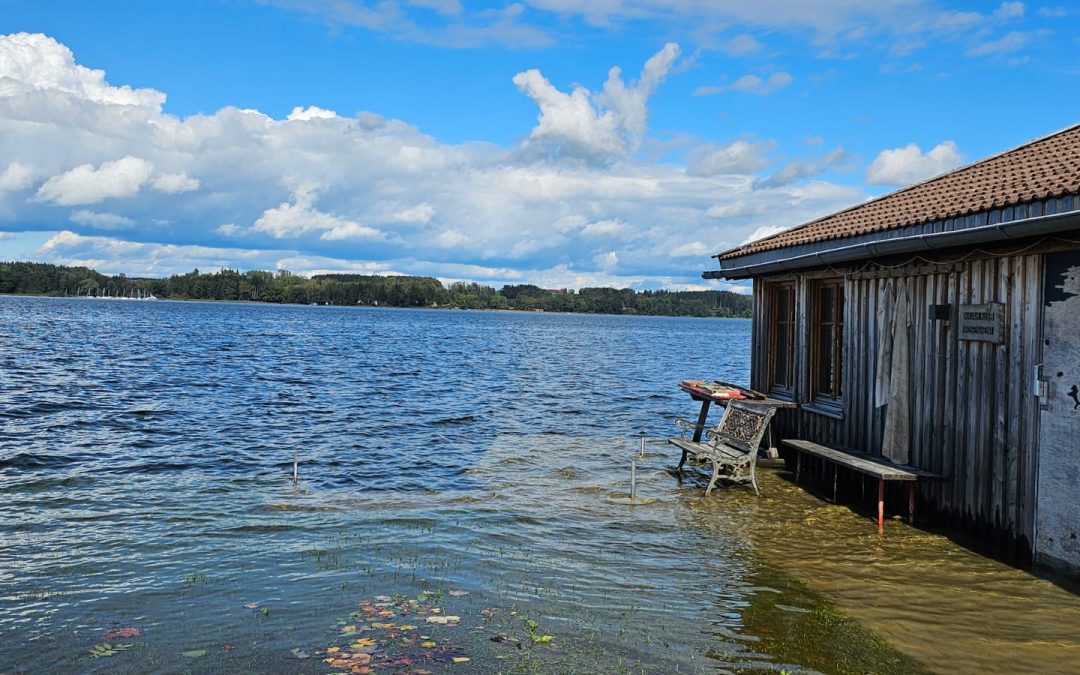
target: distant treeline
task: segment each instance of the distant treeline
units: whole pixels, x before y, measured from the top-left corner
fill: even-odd
[[[527,284],[504,286],[501,290],[475,283],[454,283],[446,287],[437,279],[427,277],[338,274],[319,275],[309,278],[287,272],[249,271],[244,273],[227,269],[211,273],[192,272],[163,279],[128,278],[124,275],[108,276],[84,267],[69,267],[38,263],[0,262],[0,293],[64,296],[155,297],[173,299],[248,301],[274,303],[494,309],[536,310],[569,312],[687,316],[750,317],[751,305],[748,297],[724,291],[636,291],[628,289],[586,288],[579,290],[550,290]]]

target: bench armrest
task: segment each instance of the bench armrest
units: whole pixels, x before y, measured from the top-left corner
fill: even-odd
[[[688,431],[692,430],[696,431],[700,429],[706,429],[715,425],[703,424],[699,424],[680,418],[676,418],[675,421],[676,426],[680,427],[680,438],[685,438]]]

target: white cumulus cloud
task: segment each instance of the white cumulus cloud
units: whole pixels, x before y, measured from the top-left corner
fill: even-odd
[[[353,239],[373,239],[381,236],[377,230],[339,216],[321,211],[314,207],[317,191],[309,186],[303,186],[295,191],[292,201],[283,202],[277,206],[268,209],[253,223],[252,231],[265,233],[275,238],[294,238],[314,232],[320,232],[320,238],[329,241]]]
[[[105,212],[96,212],[83,209],[71,213],[69,217],[70,222],[77,224],[85,225],[92,228],[109,230],[118,229],[124,229],[132,227],[136,224],[133,219],[117,214]]]
[[[289,115],[287,116],[287,120],[294,121],[306,121],[316,119],[332,119],[337,117],[336,111],[321,108],[317,106],[310,106],[306,108],[302,108],[298,106],[293,108]]]
[[[128,155],[120,159],[105,162],[96,168],[91,164],[82,164],[62,174],[51,177],[37,190],[36,199],[63,206],[93,204],[112,198],[127,198],[136,195],[149,178],[153,169],[153,164],[139,157]]]
[[[29,166],[16,161],[9,164],[0,175],[0,192],[17,191],[30,187],[33,181],[33,169]]]
[[[134,89],[129,86],[115,87],[106,82],[104,71],[90,69],[75,63],[73,53],[54,39],[41,34],[17,33],[2,37],[4,44],[0,51],[0,98],[10,97],[48,91],[69,95],[73,98],[98,103],[125,106],[139,106],[159,110],[166,100],[165,94],[150,89]]]
[[[534,100],[540,109],[537,125],[530,134],[531,145],[555,154],[604,160],[626,156],[635,152],[646,129],[647,101],[658,86],[664,81],[679,53],[678,44],[669,43],[647,60],[637,81],[628,85],[623,81],[620,67],[611,68],[602,91],[595,96],[582,86],[575,87],[569,94],[559,91],[536,69],[519,73],[512,78],[515,85]]]
[[[767,166],[770,162],[763,155],[773,147],[771,143],[739,140],[727,145],[706,144],[698,147],[688,153],[689,171],[692,175],[708,176],[728,174],[751,174]]]
[[[426,202],[394,212],[391,219],[396,222],[425,224],[431,221],[435,214],[435,210],[433,206]]]
[[[925,154],[921,150],[915,143],[910,143],[904,147],[884,150],[874,159],[867,171],[867,182],[876,185],[909,185],[954,169],[961,165],[964,159],[955,142],[949,140],[939,144]]]
[[[155,190],[168,194],[178,194],[197,190],[200,186],[200,181],[196,178],[189,177],[186,172],[178,172],[180,173],[165,174],[157,176],[153,181],[151,185]]]

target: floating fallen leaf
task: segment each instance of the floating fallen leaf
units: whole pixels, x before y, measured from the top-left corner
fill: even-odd
[[[377,641],[371,638],[359,638],[350,646],[357,649],[374,646],[377,644]]]
[[[418,627],[414,625],[410,625],[406,624],[407,625],[402,625],[397,628],[402,631],[409,631],[414,630]]]
[[[372,662],[373,657],[371,654],[359,652],[343,654],[332,662],[331,666],[337,668],[352,668],[358,666],[365,666]]]
[[[387,658],[378,663],[376,667],[390,669],[400,669],[410,667],[421,660],[421,657],[410,654],[399,654]]]
[[[469,657],[452,657],[452,662],[455,663],[462,663],[467,662],[471,660]]]
[[[205,649],[199,649],[195,650],[191,650],[182,652],[181,655],[185,657],[192,658],[197,658],[205,656],[207,652]]]
[[[455,646],[451,646],[438,649],[425,653],[426,656],[438,662],[445,663],[455,662],[459,658],[467,658],[463,649]]]
[[[455,597],[460,597],[464,596],[469,595],[469,591],[459,590],[450,590],[448,595]]]
[[[501,635],[497,635],[490,638],[492,642],[512,644],[513,645],[520,649],[522,648],[521,642],[517,639]]]
[[[388,610],[383,610],[378,612],[378,615],[384,617],[394,617],[395,615],[394,611]]]
[[[327,648],[326,652],[329,654],[335,654],[339,652],[340,651],[340,647],[335,646]]]
[[[460,617],[451,615],[441,615],[437,616],[430,616],[426,618],[426,623],[438,624],[442,625],[453,624],[460,622]]]
[[[344,632],[355,632],[356,630],[356,626],[354,625],[346,625],[341,627],[341,631]]]
[[[243,608],[250,609],[256,609],[259,607],[259,603],[247,603],[243,605]]]
[[[223,645],[223,651],[226,652],[230,652],[236,649],[237,648],[233,645],[227,643]]]
[[[375,596],[374,600],[377,602],[384,602],[388,603],[392,601],[392,598],[388,596],[382,595],[378,596]]]
[[[90,655],[95,658],[111,657],[120,652],[130,649],[133,645],[129,644],[115,644],[103,643],[98,645],[93,646],[90,651]]]
[[[140,629],[135,627],[125,627],[121,628],[109,630],[104,633],[104,637],[109,639],[137,637],[141,635],[142,633]]]
[[[433,641],[427,640],[429,641],[423,641],[420,646],[427,648],[436,647],[437,643]]]
[[[303,650],[299,648],[295,648],[290,651],[294,657],[298,659],[306,659],[310,658],[310,654]]]

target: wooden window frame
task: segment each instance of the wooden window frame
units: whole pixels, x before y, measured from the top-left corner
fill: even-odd
[[[791,282],[778,282],[767,285],[766,298],[768,304],[767,357],[767,383],[770,396],[790,400],[794,399],[797,379],[796,370],[798,363],[796,346],[798,313],[796,309],[798,295],[796,283]],[[779,315],[779,297],[781,293],[788,293],[788,314],[784,318]],[[787,383],[777,383],[780,358],[786,359]],[[778,345],[781,330],[787,331],[788,352],[781,355]]]
[[[809,402],[824,413],[842,413],[844,404],[844,376],[845,372],[844,353],[845,306],[846,296],[844,278],[816,279],[809,284],[807,301],[810,319],[807,328]],[[821,371],[823,350],[822,339],[822,325],[831,325],[829,345],[834,366],[831,382],[823,385]],[[822,291],[830,288],[835,290],[833,301],[833,317],[823,317]]]

